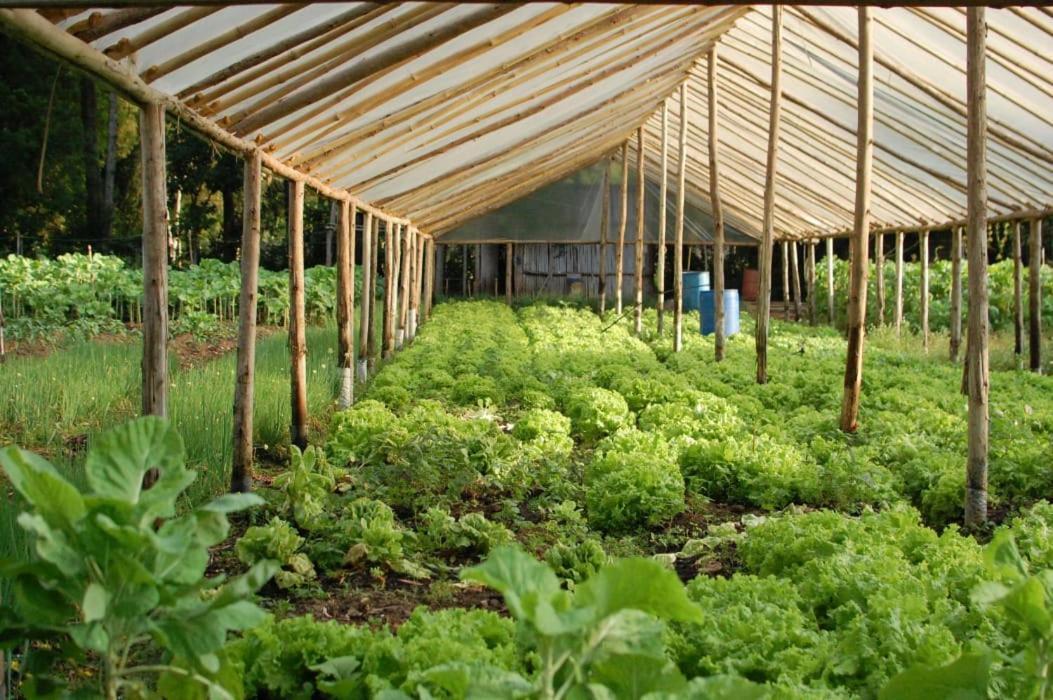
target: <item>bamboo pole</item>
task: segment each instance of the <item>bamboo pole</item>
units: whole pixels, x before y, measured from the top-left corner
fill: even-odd
[[[637,224],[634,257],[634,331],[638,337],[642,333],[643,299],[644,226],[645,186],[645,173],[644,130],[642,126],[637,129],[637,209],[636,214]]]
[[[290,435],[292,444],[302,449],[306,448],[308,435],[305,300],[303,221],[304,187],[302,182],[287,182],[288,198],[287,221],[290,306],[288,336],[290,359],[291,417]],[[341,297],[338,282],[338,325],[342,326],[340,316]],[[343,367],[343,358],[347,351],[341,343],[340,367]]]
[[[862,380],[866,316],[871,182],[873,151],[873,69],[872,20],[870,7],[858,7],[858,94],[857,163],[855,213],[855,232],[851,241],[851,269],[848,322],[848,344],[840,427],[845,432],[855,432],[858,427],[858,415]]]
[[[385,284],[382,353],[384,359],[390,358],[394,351],[395,339],[396,312],[393,302],[396,286],[397,270],[394,250],[396,246],[395,233],[395,225],[385,221]]]
[[[337,226],[337,313],[338,335],[338,364],[340,368],[341,379],[339,402],[340,408],[348,408],[354,401],[355,346],[354,341],[355,315],[355,259],[356,255],[355,208],[348,202],[341,202]],[[365,303],[365,287],[363,286],[362,314],[366,314]]]
[[[895,284],[895,309],[894,324],[897,337],[901,335],[903,316],[903,289],[904,267],[904,243],[905,233],[901,231],[896,233]]]
[[[372,216],[368,232],[371,238],[371,256],[369,263],[371,270],[370,277],[372,284],[370,294],[374,293],[373,287],[375,287],[379,279],[379,263],[380,239],[379,235],[380,221],[376,216]],[[367,344],[368,374],[375,370],[377,355],[377,324],[375,319],[377,304],[375,298],[370,302],[372,311],[368,331]],[[384,300],[386,306],[387,301],[386,286]],[[388,318],[384,315],[381,322],[386,323],[383,319]],[[382,316],[385,311],[381,310]]]
[[[663,100],[661,107],[660,171],[659,218],[658,238],[656,260],[656,283],[657,299],[656,303],[657,319],[657,332],[660,337],[664,335],[665,283],[665,261],[667,249],[666,231],[667,225],[668,171],[668,118],[667,101]]]
[[[1040,218],[1031,219],[1029,233],[1029,258],[1028,262],[1029,282],[1029,350],[1030,370],[1040,374],[1042,369],[1041,358],[1041,270],[1043,258],[1042,231],[1042,222]]]
[[[400,277],[398,317],[398,325],[396,331],[396,349],[401,349],[407,340],[409,317],[409,305],[411,293],[411,282],[413,271],[414,252],[413,231],[403,227],[402,232],[400,264]]]
[[[884,271],[885,265],[884,234],[875,234],[874,238],[876,289],[876,294],[878,317],[878,323],[883,326],[886,321],[886,293]]]
[[[713,222],[714,246],[713,283],[715,312],[714,356],[717,363],[724,359],[726,340],[724,296],[725,292],[725,271],[724,267],[725,241],[725,228],[723,210],[720,192],[719,147],[719,102],[717,80],[718,44],[714,43],[709,50],[707,58],[708,141],[710,205]]]
[[[1014,353],[1019,363],[1023,350],[1023,327],[1024,323],[1023,308],[1023,289],[1021,228],[1019,220],[1012,222],[1013,238],[1014,284]]]
[[[818,307],[816,295],[816,250],[817,242],[813,240],[807,242],[806,274],[807,288],[807,297],[809,313],[809,324],[815,326],[818,322]]]
[[[623,307],[622,299],[623,295],[624,253],[624,246],[628,215],[628,179],[629,175],[628,158],[628,141],[624,141],[621,148],[622,163],[620,192],[621,200],[621,214],[619,224],[618,242],[615,252],[615,292],[616,314],[621,316]]]
[[[245,163],[243,195],[244,209],[241,248],[241,286],[238,303],[239,319],[239,335],[236,360],[237,368],[234,404],[234,436],[231,490],[235,492],[248,492],[252,490],[254,379],[260,243],[260,206],[262,158],[257,150]]]
[[[799,266],[799,254],[797,240],[790,241],[790,266],[793,297],[793,306],[794,320],[798,322],[802,319],[802,297],[801,280]]]
[[[967,142],[968,208],[968,279],[969,291],[966,375],[968,394],[968,455],[964,521],[967,528],[975,527],[987,521],[987,494],[989,419],[988,294],[987,283],[986,159],[987,125],[986,85],[986,7],[969,7],[967,13],[967,101],[968,119]]]
[[[598,276],[599,314],[602,318],[606,311],[607,289],[607,265],[608,239],[610,219],[610,170],[611,162],[610,158],[605,158],[602,185],[602,205],[600,231],[600,238],[598,258]]]
[[[827,297],[829,321],[832,326],[836,323],[835,295],[834,282],[834,247],[832,238],[825,239],[826,249],[827,285]]]
[[[373,215],[367,211],[363,216],[362,235],[362,286],[361,313],[359,333],[358,374],[358,380],[363,383],[368,380],[368,365],[369,349],[368,344],[369,330],[374,323],[375,291],[376,286],[373,269],[371,262],[375,255],[372,232],[373,224]],[[351,236],[354,237],[354,218],[348,218]],[[351,261],[352,269],[354,265],[353,257]]]
[[[512,243],[506,243],[505,287],[506,304],[511,307],[513,303],[513,268],[514,258],[513,260],[514,251]]]
[[[167,416],[168,363],[167,349],[168,329],[168,282],[167,247],[168,227],[166,181],[165,108],[158,104],[149,104],[140,111],[140,124],[142,163],[143,218],[142,250],[143,268],[143,312],[142,411],[144,415]]]
[[[423,281],[424,259],[427,240],[420,232],[415,230],[414,234],[415,242],[415,256],[413,266],[413,289],[409,314],[410,322],[410,340],[415,339],[420,323],[420,313],[423,290]]]
[[[789,241],[785,239],[781,241],[782,275],[782,292],[784,308],[784,317],[788,322],[791,318],[791,308],[792,291],[790,279],[790,248]]]
[[[426,239],[424,283],[422,322],[426,322],[430,317],[434,296],[434,290],[436,254],[436,247],[434,238],[430,237]]]
[[[929,291],[930,287],[929,252],[929,231],[920,231],[919,236],[920,280],[920,293],[919,308],[923,348],[927,351],[929,347]]]
[[[951,267],[950,312],[950,324],[949,357],[951,362],[956,363],[959,361],[962,326],[961,311],[962,307],[961,252],[962,237],[960,228],[955,227],[951,229]]]
[[[683,306],[683,262],[686,166],[687,162],[687,141],[688,125],[686,84],[681,83],[680,90],[679,131],[677,185],[677,202],[675,228],[674,271],[674,352],[682,351],[683,336],[682,332]]]

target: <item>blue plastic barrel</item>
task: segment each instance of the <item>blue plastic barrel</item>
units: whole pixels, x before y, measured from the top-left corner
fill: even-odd
[[[699,292],[710,289],[710,273],[707,271],[690,271],[682,273],[683,289],[683,306],[684,310],[699,310]]]
[[[729,337],[739,332],[740,328],[739,310],[740,306],[739,289],[725,289],[724,294],[724,323],[725,335]],[[700,302],[701,334],[706,335],[712,334],[715,330],[715,292],[708,290],[700,292]]]

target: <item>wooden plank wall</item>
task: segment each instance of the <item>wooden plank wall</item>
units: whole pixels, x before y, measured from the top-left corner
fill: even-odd
[[[598,297],[599,244],[579,244],[531,243],[515,245],[515,291],[517,295],[544,294],[565,295],[570,293],[570,280],[576,275],[583,283],[586,296],[590,298]],[[634,274],[634,255],[633,244],[627,243],[624,247],[623,299],[631,306]],[[644,256],[644,284],[645,296],[656,294],[653,277],[655,266],[655,245],[646,245]],[[607,268],[608,299],[613,299],[615,277],[614,251],[616,245],[607,245]]]

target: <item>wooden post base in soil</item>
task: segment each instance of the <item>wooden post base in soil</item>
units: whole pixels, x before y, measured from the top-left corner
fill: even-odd
[[[348,409],[354,401],[354,364],[355,288],[354,284],[355,266],[355,209],[348,201],[339,202],[339,213],[337,223],[337,313],[338,335],[338,365],[340,369],[340,378],[339,407]]]
[[[148,104],[141,110],[140,123],[142,162],[143,211],[142,251],[143,267],[143,300],[142,413],[146,415],[167,416],[168,365],[167,348],[168,326],[167,251],[168,224],[167,219],[165,129],[165,109],[158,104]],[[152,483],[155,473],[151,471],[145,482]]]
[[[369,351],[368,342],[369,330],[374,321],[375,297],[375,284],[371,262],[374,256],[372,229],[373,218],[371,213],[367,212],[363,215],[362,238],[362,285],[361,316],[359,329],[358,380],[363,383],[368,380],[368,359]],[[352,237],[354,236],[354,219],[350,217],[349,224]],[[351,262],[353,270],[354,264],[353,258]]]
[[[1029,342],[1030,368],[1032,372],[1041,373],[1041,356],[1041,284],[1040,275],[1043,255],[1041,219],[1034,219],[1030,222],[1029,241]]]
[[[987,274],[988,237],[987,232],[986,144],[987,140],[986,79],[986,7],[966,8],[967,48],[967,175],[968,295],[968,330],[965,374],[968,398],[968,447],[964,523],[967,528],[974,528],[987,521],[987,501],[989,422],[988,289]]]
[[[250,492],[252,485],[254,381],[260,233],[261,154],[257,149],[245,162],[243,198],[244,206],[241,248],[241,284],[238,303],[239,309],[239,327],[236,364],[237,368],[234,404],[234,437],[231,491],[236,492]]]
[[[288,337],[290,357],[291,413],[290,435],[292,444],[302,449],[306,448],[308,436],[306,354],[306,343],[303,220],[304,186],[302,182],[289,182],[287,219],[289,282],[290,303]],[[338,325],[340,299],[338,295]]]

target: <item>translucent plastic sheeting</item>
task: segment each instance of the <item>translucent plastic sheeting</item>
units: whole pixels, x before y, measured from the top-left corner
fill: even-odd
[[[560,181],[546,186],[499,209],[465,223],[442,235],[439,240],[445,243],[524,243],[528,242],[597,243],[601,240],[602,216],[602,164],[597,164]],[[710,243],[712,239],[712,217],[694,203],[686,202],[684,224],[684,241],[688,244]],[[659,207],[660,187],[649,180],[645,191],[644,222],[644,239],[649,244],[658,242],[661,211]],[[610,184],[608,242],[616,242],[621,219],[621,184]],[[625,239],[628,245],[636,240],[637,212],[637,179],[630,173]],[[670,187],[665,210],[667,243],[674,243],[676,204],[675,191]],[[733,245],[755,245],[757,240],[728,225],[726,229],[726,242]],[[611,171],[616,171],[619,166],[614,164]]]

